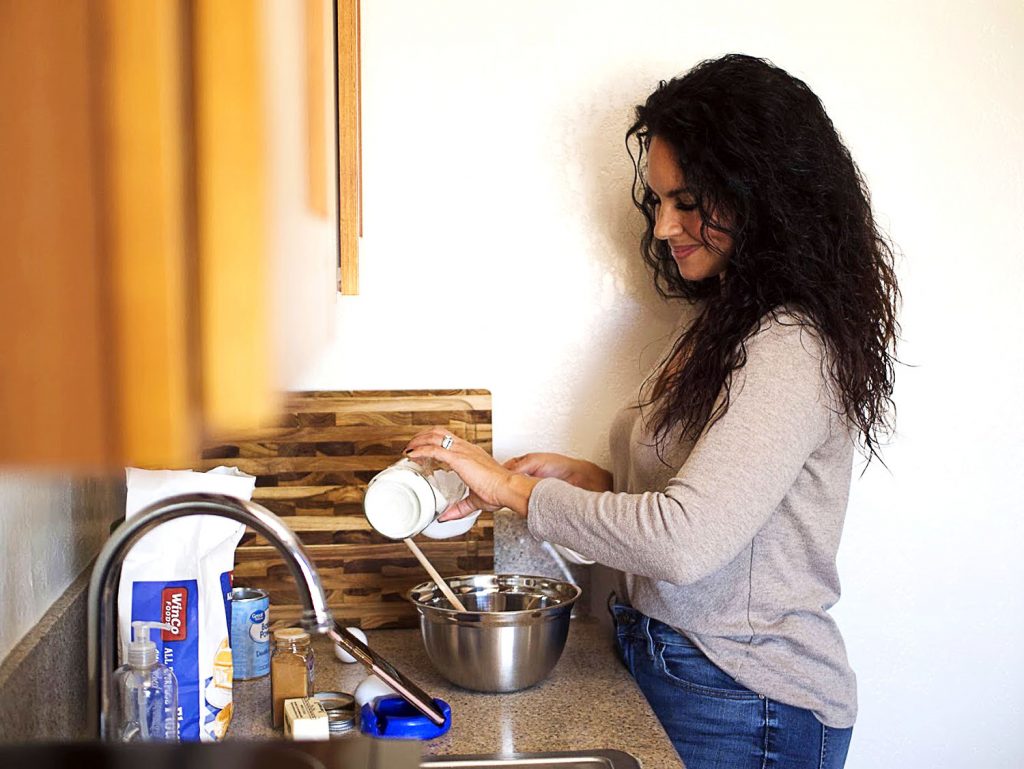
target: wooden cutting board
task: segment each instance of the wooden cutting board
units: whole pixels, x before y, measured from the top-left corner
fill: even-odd
[[[441,424],[451,433],[492,451],[491,397],[487,389],[404,391],[322,391],[289,393],[282,416],[275,425],[250,433],[222,439],[204,449],[201,469],[227,464],[257,477],[253,499],[283,518],[300,537],[316,564],[333,614],[344,624],[368,628],[417,626],[416,611],[404,597],[408,588],[430,579],[403,543],[391,541],[371,529],[363,514],[362,501],[367,482],[378,472],[399,459],[408,440],[420,431]],[[236,552],[235,585],[269,590],[273,623],[298,620],[301,610],[292,578],[275,549],[249,530]],[[415,539],[442,575],[493,572],[493,517],[485,512],[467,534],[447,540]]]

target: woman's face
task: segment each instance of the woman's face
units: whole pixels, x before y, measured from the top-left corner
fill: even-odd
[[[669,143],[656,136],[651,139],[648,156],[647,182],[656,202],[654,236],[659,240],[666,241],[681,275],[685,280],[698,281],[723,274],[726,269],[733,246],[732,237],[709,228],[706,241],[701,238],[701,219],[693,197],[687,190],[684,174],[677,162],[675,152]],[[717,218],[717,212],[712,211],[712,217]]]

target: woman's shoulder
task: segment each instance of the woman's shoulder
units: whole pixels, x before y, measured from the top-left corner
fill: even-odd
[[[763,315],[755,329],[744,343],[745,359],[743,367],[748,375],[757,372],[780,383],[802,381],[828,393],[828,400],[835,404],[835,386],[832,380],[829,348],[824,336],[810,317],[798,310],[786,307],[780,307]]]
[[[810,317],[799,310],[786,307],[779,307],[765,314],[760,318],[756,327],[744,343],[748,348],[754,346],[763,350],[782,353],[795,354],[799,357],[808,356],[820,362],[824,360],[827,354],[827,345],[821,332]]]

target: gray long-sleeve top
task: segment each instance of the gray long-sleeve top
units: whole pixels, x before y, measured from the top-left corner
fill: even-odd
[[[624,409],[615,418],[610,434],[614,491],[588,492],[556,479],[542,479],[531,492],[528,514],[529,529],[536,537],[567,546],[626,574],[629,602],[638,610],[676,628],[740,684],[771,699],[811,710],[826,725],[840,729],[853,725],[856,715],[856,684],[839,630],[828,612],[841,595],[835,562],[847,506],[854,448],[852,433],[827,376],[823,347],[816,335],[786,315],[766,322],[746,343],[747,363],[734,375],[729,410],[693,443],[672,434],[663,454],[668,466],[656,454],[652,432],[636,407]]]

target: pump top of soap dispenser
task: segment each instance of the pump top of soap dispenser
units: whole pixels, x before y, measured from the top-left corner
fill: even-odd
[[[150,633],[151,629],[160,629],[173,630],[172,626],[166,623],[139,621],[132,621],[133,638],[128,646],[126,658],[127,664],[135,668],[150,668],[158,662],[158,658],[156,644],[151,640]]]

